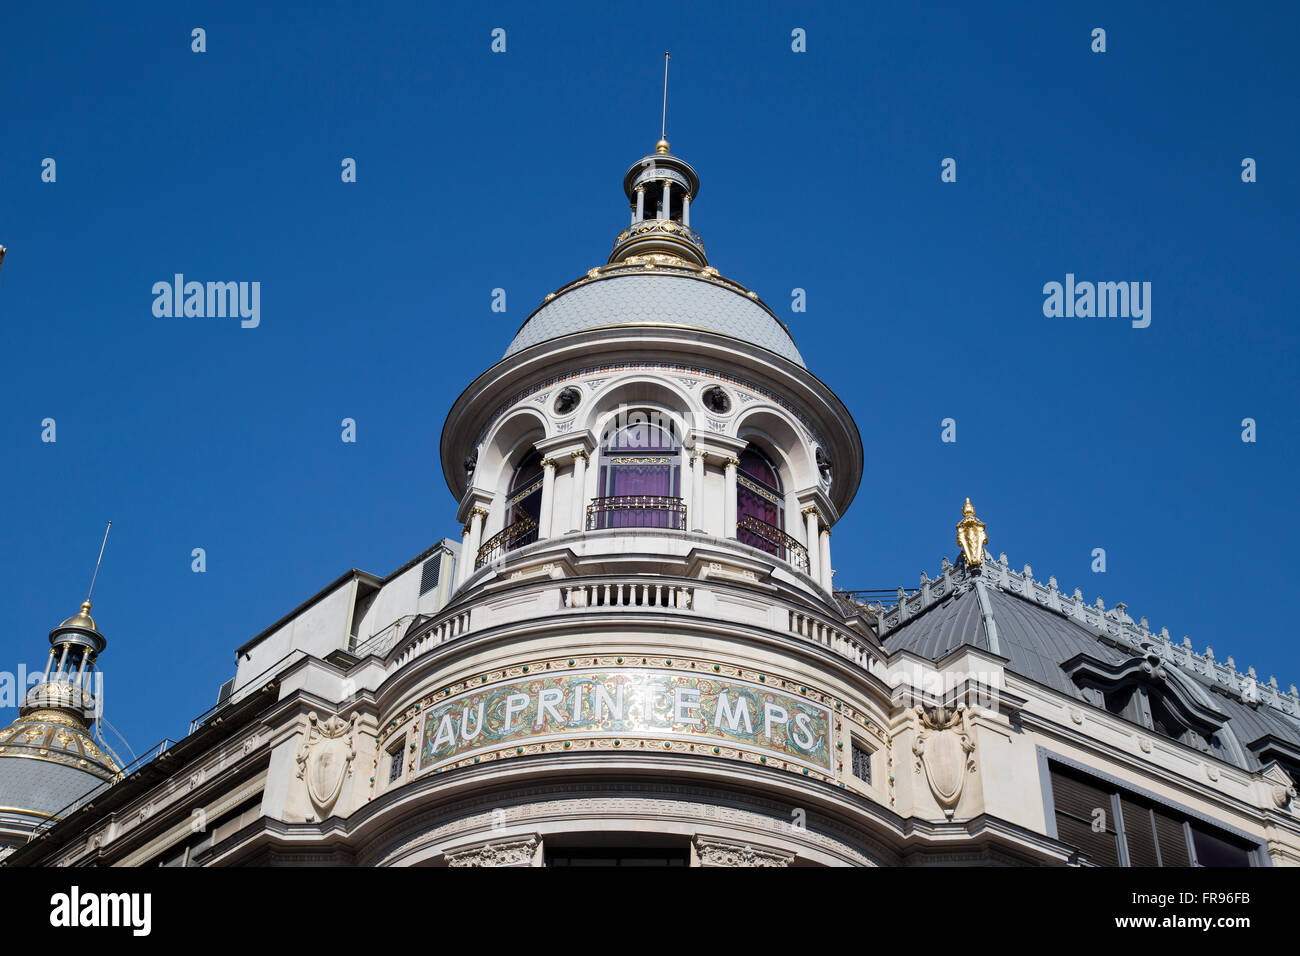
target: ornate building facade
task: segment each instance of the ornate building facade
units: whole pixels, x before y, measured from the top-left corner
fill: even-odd
[[[985,529],[968,500],[957,528],[957,554],[915,590],[888,598],[834,589],[831,530],[853,501],[864,467],[862,440],[847,408],[805,365],[787,328],[756,294],[712,268],[690,218],[701,181],[664,140],[624,176],[629,215],[607,262],[545,297],[495,364],[472,381],[448,413],[440,461],[463,529],[384,578],[352,570],[238,649],[238,672],[186,737],[122,770],[95,748],[79,718],[45,699],[81,692],[82,672],[104,645],[87,613],[56,628],[50,669],[15,725],[0,734],[0,781],[10,865],[495,865],[832,866],[991,863],[1035,865],[1263,865],[1300,863],[1300,697],[1130,619],[1124,605],[1090,604],[987,553]]]

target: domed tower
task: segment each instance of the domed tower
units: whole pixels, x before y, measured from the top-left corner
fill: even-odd
[[[749,560],[775,559],[772,567],[815,600],[828,600],[832,589],[829,530],[852,499],[862,472],[862,445],[853,419],[829,388],[808,372],[787,327],[756,294],[709,264],[702,239],[690,226],[691,204],[701,188],[698,174],[661,139],[653,153],[634,163],[623,178],[632,222],[618,234],[608,262],[550,294],[519,328],[503,359],[473,382],[453,407],[442,434],[442,458],[448,485],[459,500],[464,543],[457,585],[487,585],[508,566],[550,551],[560,539],[591,556],[610,546],[621,551],[630,531],[662,532],[679,546],[698,547],[703,540]]]
[[[90,614],[92,603],[87,599],[77,614],[66,619],[49,633],[50,651],[42,679],[26,693],[16,720],[0,732],[0,853],[22,842],[38,826],[50,820],[100,784],[111,780],[120,772],[116,762],[93,739],[92,728],[99,712],[95,664],[107,643]]]
[[[631,222],[617,234],[609,261],[546,296],[518,330],[501,360],[475,379],[453,405],[441,436],[441,461],[464,528],[453,594],[438,620],[410,629],[388,657],[396,691],[380,722],[378,795],[423,779],[451,801],[468,775],[477,779],[475,799],[519,808],[521,857],[544,852],[557,865],[588,852],[664,855],[670,862],[724,860],[735,846],[769,846],[754,859],[842,862],[862,857],[845,845],[770,847],[770,822],[752,803],[813,782],[825,787],[867,786],[845,770],[846,762],[883,749],[883,712],[844,704],[883,654],[869,625],[843,613],[833,593],[830,530],[854,498],[863,468],[862,442],[852,417],[830,388],[808,371],[787,327],[754,291],[718,272],[691,222],[699,175],[662,140],[623,177]],[[475,851],[442,844],[438,850],[402,848],[389,862],[476,860]],[[707,824],[720,804],[749,806],[732,827]],[[590,789],[605,795],[575,819],[561,805]],[[638,793],[645,812],[630,813],[629,793]]]

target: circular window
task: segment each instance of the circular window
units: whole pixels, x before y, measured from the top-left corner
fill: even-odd
[[[576,388],[566,387],[560,391],[555,400],[553,406],[555,413],[562,416],[571,412],[577,407],[581,400],[581,394]]]
[[[821,448],[817,446],[816,451],[816,463],[822,482],[827,485],[831,485],[833,474],[833,469],[831,460],[826,456]]]
[[[723,389],[717,386],[711,386],[702,393],[702,399],[706,409],[715,414],[727,414],[731,409],[732,405],[730,397]]]

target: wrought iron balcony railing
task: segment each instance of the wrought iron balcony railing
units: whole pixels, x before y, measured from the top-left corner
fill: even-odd
[[[651,495],[624,495],[599,498],[593,500],[587,509],[586,530],[621,528],[657,528],[675,530],[686,530],[686,507],[682,498]]]
[[[479,549],[475,563],[475,571],[503,556],[508,552],[538,540],[538,527],[536,521],[526,516],[508,526],[484,543]]]
[[[806,573],[810,570],[807,550],[798,542],[780,529],[751,515],[743,515],[737,521],[737,538],[743,543],[767,552],[785,560],[796,569]]]

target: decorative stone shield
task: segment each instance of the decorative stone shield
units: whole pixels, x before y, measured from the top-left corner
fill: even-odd
[[[314,711],[308,714],[309,725],[306,738],[297,755],[298,770],[297,776],[305,780],[308,795],[314,807],[322,818],[330,813],[340,794],[355,755],[352,733],[357,718],[355,714],[347,721],[334,714],[322,723]]]
[[[917,736],[912,748],[917,760],[917,770],[923,769],[933,795],[947,817],[951,818],[960,799],[967,772],[974,769],[975,765],[971,755],[975,749],[968,730],[966,707],[959,706],[951,710],[943,707],[930,708],[916,707]]]

